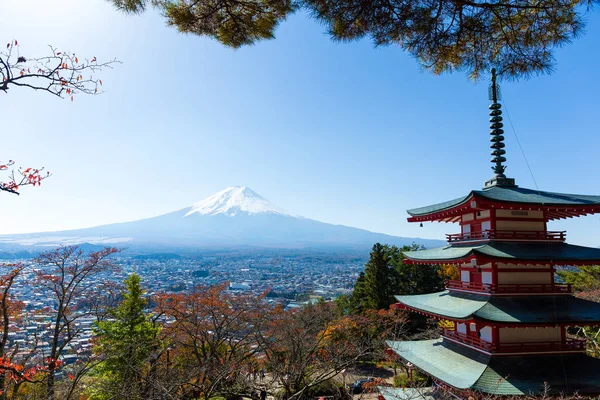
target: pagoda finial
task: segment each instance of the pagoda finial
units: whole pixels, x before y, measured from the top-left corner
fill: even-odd
[[[503,164],[507,159],[503,156],[506,154],[504,141],[501,105],[498,101],[500,100],[500,88],[497,82],[496,68],[491,69],[492,78],[489,88],[489,98],[493,103],[489,106],[490,112],[490,128],[492,156],[491,162],[495,165],[491,168],[494,172],[494,178],[486,183],[486,187],[499,185],[504,186],[514,186],[514,179],[506,178],[504,173],[506,168]]]

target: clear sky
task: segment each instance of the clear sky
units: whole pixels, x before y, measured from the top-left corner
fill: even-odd
[[[346,44],[332,43],[324,27],[300,12],[278,27],[276,39],[235,51],[212,40],[178,33],[154,11],[138,17],[119,14],[105,0],[2,0],[0,43],[18,39],[22,56],[43,55],[48,44],[77,53],[79,57],[117,58],[124,63],[101,74],[106,92],[99,96],[78,96],[74,102],[16,87],[0,95],[2,159],[14,159],[22,166],[44,166],[54,174],[39,188],[23,189],[21,196],[1,195],[0,233],[32,232],[84,227],[149,217],[179,209],[232,185],[246,185],[289,212],[326,222],[354,226],[392,235],[435,238],[458,231],[457,226],[427,224],[422,228],[406,222],[406,209],[453,199],[481,187],[492,175],[489,152],[487,81],[475,84],[462,74],[436,76],[421,70],[416,61],[396,46],[376,48],[367,40]],[[586,35],[558,51],[556,73],[526,81],[501,83],[505,102],[540,189],[574,193],[600,194],[599,165],[599,117],[600,11],[589,15]],[[568,242],[600,246],[600,217],[593,216],[551,225],[556,229],[569,229]],[[506,126],[508,173],[522,187],[536,188],[509,126]]]

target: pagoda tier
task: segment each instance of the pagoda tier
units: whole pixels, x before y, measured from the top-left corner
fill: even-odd
[[[494,357],[442,339],[435,340],[390,342],[386,343],[391,349],[405,360],[436,379],[460,391],[474,390],[499,395],[526,395],[543,392],[545,383],[553,394],[563,393],[596,394],[600,385],[600,359],[589,357],[584,354],[536,355],[526,357],[518,356]]]
[[[452,264],[457,265],[460,279],[447,281],[446,288],[454,292],[465,292],[504,295],[519,295],[569,294],[571,290],[570,286],[554,282],[555,266],[600,264],[600,249],[572,245],[564,243],[541,243],[533,241],[506,242],[493,240],[484,243],[472,244],[453,244],[445,247],[405,253],[407,263],[420,264]]]
[[[466,196],[434,205],[408,210],[409,215],[408,222],[417,222],[433,221],[444,222],[461,222],[464,216],[474,213],[483,220],[496,216],[500,220],[505,219],[510,220],[515,218],[528,219],[539,219],[544,222],[560,219],[586,215],[600,212],[600,196],[555,193],[517,187],[518,186],[494,186],[480,190],[473,190]]]
[[[485,354],[500,356],[520,355],[584,353],[586,348],[586,341],[568,338],[566,334],[566,327],[575,325],[582,326],[600,325],[600,304],[570,296],[533,296],[503,297],[468,294],[454,294],[446,291],[431,294],[408,296],[397,296],[397,307],[403,309],[451,322],[450,326],[443,330],[442,336],[445,341],[456,343]]]

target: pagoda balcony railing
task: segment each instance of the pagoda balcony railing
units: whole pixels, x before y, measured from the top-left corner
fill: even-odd
[[[448,280],[446,283],[446,288],[450,290],[461,290],[497,294],[529,293],[533,294],[548,293],[571,293],[571,284],[565,284],[492,284],[472,282],[467,282],[456,280]]]
[[[528,240],[541,241],[564,242],[566,239],[566,231],[520,231],[498,230],[486,230],[479,232],[475,232],[452,234],[446,234],[447,241],[450,243],[459,242],[479,241],[494,240]]]
[[[581,352],[585,351],[586,347],[586,340],[568,338],[564,342],[558,341],[525,342],[511,343],[493,343],[485,341],[478,337],[474,337],[448,329],[444,329],[442,335],[444,337],[485,351],[489,353],[521,353],[559,351],[570,352],[574,351]]]
[[[493,343],[489,342],[483,340],[478,337],[475,337],[460,333],[454,330],[448,329],[442,329],[442,337],[446,338],[468,345],[485,351],[490,353],[493,352]]]

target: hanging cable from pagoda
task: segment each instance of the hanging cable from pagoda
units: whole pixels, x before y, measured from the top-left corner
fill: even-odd
[[[502,164],[507,160],[504,156],[506,152],[504,149],[505,145],[504,142],[502,117],[501,104],[497,102],[500,98],[500,88],[496,81],[497,79],[496,70],[495,68],[491,70],[492,74],[492,81],[489,90],[490,99],[493,103],[489,106],[490,112],[490,135],[492,135],[490,139],[492,151],[491,153],[492,157],[491,161],[494,165],[492,168],[495,174],[495,178],[505,178],[504,172],[507,167]]]

